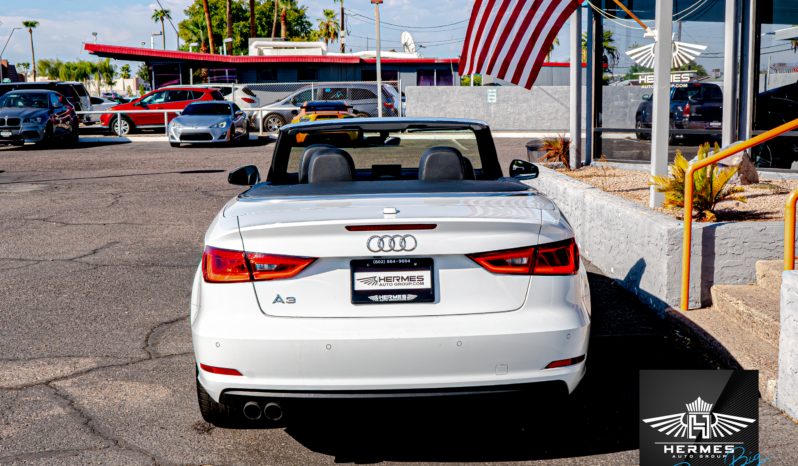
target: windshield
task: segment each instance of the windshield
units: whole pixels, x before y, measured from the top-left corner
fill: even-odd
[[[310,133],[300,133],[296,136],[298,141],[292,145],[287,171],[291,173],[297,173],[301,156],[307,146],[313,144],[326,143],[345,150],[352,156],[356,170],[385,170],[391,168],[398,170],[397,165],[403,169],[417,169],[422,155],[427,150],[434,147],[450,147],[458,150],[463,156],[471,161],[474,169],[483,169],[475,134],[469,130],[462,131],[432,131],[405,133],[377,133],[357,131],[317,131]]]
[[[12,92],[6,94],[0,98],[0,107],[5,108],[40,108],[44,109],[48,108],[47,94],[43,93],[16,93]]]
[[[232,114],[231,107],[229,104],[212,103],[195,103],[187,106],[182,113],[184,115],[201,115],[224,116],[228,116]]]

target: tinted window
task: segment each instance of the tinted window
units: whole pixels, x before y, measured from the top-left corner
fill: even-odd
[[[9,92],[0,99],[0,107],[9,108],[48,108],[48,94],[43,93],[39,94]]]
[[[213,100],[225,100],[221,93],[217,90],[215,90],[211,92],[211,96]]]
[[[74,90],[73,86],[69,85],[59,85],[58,84],[57,89],[60,93],[68,98],[78,98],[77,92]]]
[[[183,90],[169,90],[167,97],[167,102],[180,102],[185,101],[192,100],[192,95],[193,91]]]
[[[85,89],[82,85],[73,85],[74,88],[77,92],[79,96],[84,97],[88,96],[88,95]]]
[[[190,91],[191,95],[190,100],[198,100],[202,98],[205,94],[203,91],[199,91],[195,90],[194,91]]]
[[[372,99],[376,100],[377,98],[376,93],[368,89],[360,88],[352,88],[351,91],[351,100],[355,101],[358,100],[368,100]]]
[[[685,100],[694,99],[698,97],[702,89],[701,86],[691,86],[687,88],[676,88],[673,93],[672,100]]]
[[[55,94],[50,94],[49,98],[50,100],[50,105],[55,108],[55,107],[59,107],[60,103],[59,95]]]
[[[235,112],[237,112],[241,110],[237,104],[233,103],[232,105],[234,113]]]
[[[150,105],[164,103],[166,99],[167,91],[160,91],[148,95],[141,99],[141,102],[146,105]]]
[[[104,103],[104,101],[100,98],[94,97],[90,97],[91,104],[94,105],[100,105]]]
[[[230,105],[222,103],[212,103],[193,103],[189,105],[183,110],[182,115],[216,115],[223,116],[230,115],[231,113]]]
[[[318,80],[318,68],[312,67],[307,67],[303,68],[298,68],[298,79],[301,81],[313,81]]]
[[[264,69],[258,69],[256,72],[257,82],[270,82],[277,81],[277,70],[274,68],[268,68]]]
[[[723,99],[722,93],[719,87],[715,86],[708,86],[704,87],[704,91],[702,96],[703,100],[718,101],[722,101]]]
[[[294,96],[288,101],[294,101],[295,99],[296,105],[301,105],[301,103],[311,100],[312,100],[312,97],[311,90],[307,90],[300,92]]]
[[[330,88],[322,88],[319,96],[317,97],[321,100],[343,100],[347,99],[347,89],[338,87],[332,87]]]

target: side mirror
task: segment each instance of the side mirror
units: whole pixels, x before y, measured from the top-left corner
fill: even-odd
[[[134,106],[140,107],[144,105],[143,104],[141,101],[137,101],[133,103],[133,107]]]
[[[642,100],[647,101],[651,101],[651,95],[647,94],[645,94],[642,96]]]
[[[537,178],[539,174],[539,170],[537,166],[530,162],[518,159],[516,159],[511,162],[510,169],[510,177],[512,177],[521,180],[528,180]]]
[[[248,186],[252,186],[260,182],[260,176],[258,168],[253,165],[246,165],[230,171],[228,175],[228,183],[233,185]]]
[[[237,118],[244,116],[244,112],[240,110],[238,111],[236,111],[234,116]]]
[[[292,98],[290,101],[291,104],[295,106],[297,105],[297,100],[296,98]]]
[[[401,142],[401,138],[395,137],[389,137],[384,141],[383,145],[386,146],[399,146]]]

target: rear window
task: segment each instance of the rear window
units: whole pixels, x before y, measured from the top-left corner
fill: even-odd
[[[81,97],[86,97],[89,95],[88,94],[83,86],[84,85],[73,85],[74,88]]]
[[[210,93],[213,100],[225,100],[221,93],[218,90],[214,90]]]
[[[72,98],[75,99],[80,98],[72,85],[57,85],[56,88],[60,93],[68,98]]]
[[[422,132],[387,134],[352,131],[316,131],[297,135],[302,141],[297,143],[292,147],[287,171],[291,173],[297,173],[302,153],[309,144],[326,143],[347,151],[353,158],[356,169],[372,169],[376,165],[400,165],[404,169],[417,169],[422,155],[429,148],[442,146],[454,148],[471,161],[474,169],[482,169],[480,154],[477,144],[476,137],[471,130],[446,132]],[[384,145],[386,138],[399,138],[398,145]]]

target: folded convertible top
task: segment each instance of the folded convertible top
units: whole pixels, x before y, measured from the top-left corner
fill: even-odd
[[[282,185],[271,185],[267,183],[260,183],[238,197],[243,200],[250,199],[300,197],[349,196],[407,194],[475,193],[510,193],[522,191],[533,191],[532,188],[514,179],[496,180],[431,181],[405,180],[363,181]]]

